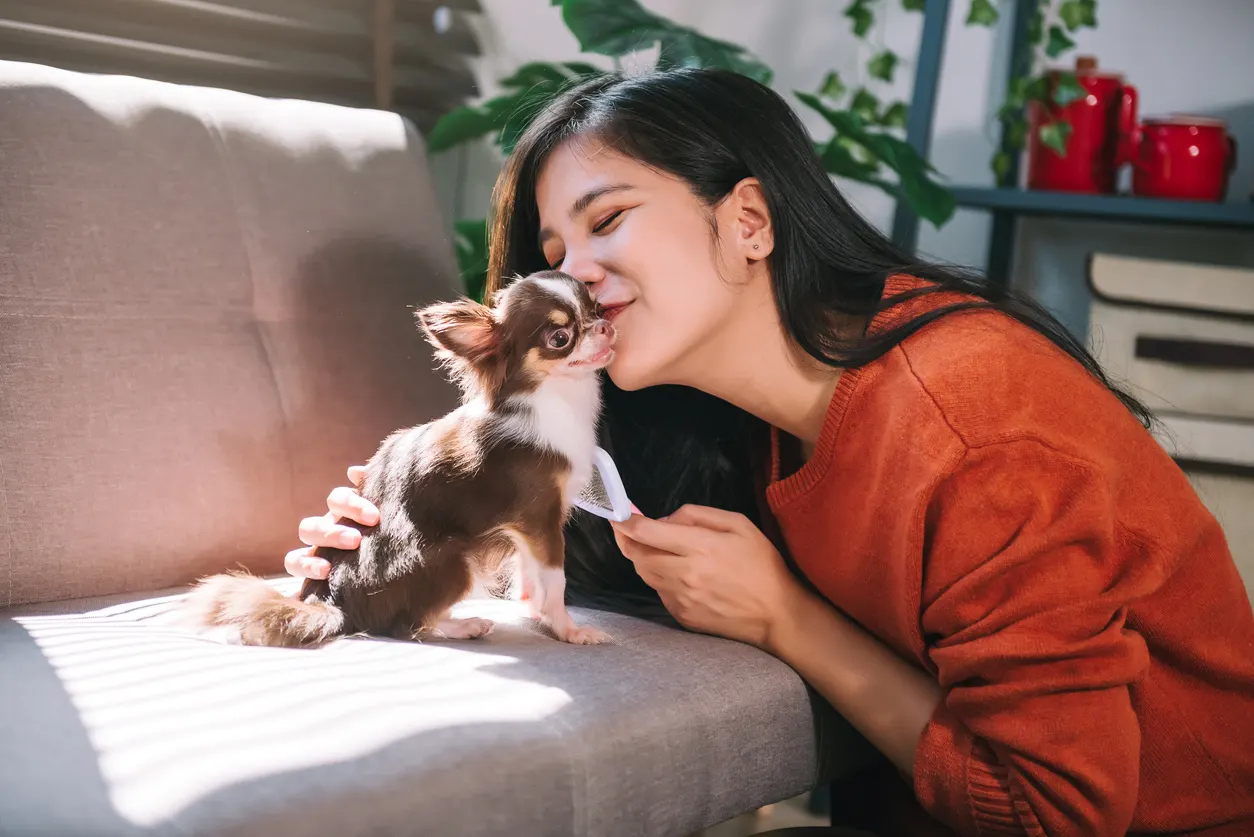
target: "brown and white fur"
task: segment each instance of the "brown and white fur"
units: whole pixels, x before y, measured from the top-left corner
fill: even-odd
[[[364,535],[358,550],[318,549],[333,564],[328,580],[307,580],[294,598],[284,597],[259,578],[230,572],[203,580],[189,597],[186,611],[198,626],[228,631],[231,640],[252,645],[311,646],[340,635],[362,633],[408,639],[433,635],[457,639],[481,637],[492,630],[492,622],[480,618],[454,619],[448,609],[468,594],[476,580],[491,583],[516,555],[516,591],[561,641],[591,645],[608,639],[602,632],[575,624],[564,605],[564,525],[576,493],[591,475],[601,397],[597,372],[612,360],[614,333],[582,283],[562,273],[549,271],[518,279],[494,297],[492,308],[467,300],[433,305],[417,312],[418,321],[463,392],[462,406],[438,420],[389,435],[370,461],[360,493],[380,509],[380,523],[374,527],[356,526]]]

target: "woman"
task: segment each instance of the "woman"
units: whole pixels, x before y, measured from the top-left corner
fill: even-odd
[[[912,262],[851,209],[822,169],[803,126],[780,97],[747,78],[719,71],[681,70],[637,78],[601,77],[570,91],[534,121],[509,158],[495,191],[490,277],[557,267],[587,282],[620,334],[607,392],[604,437],[642,514],[614,527],[582,514],[569,527],[567,567],[573,596],[608,606],[641,608],[657,599],[685,627],[758,645],[793,666],[907,776],[924,811],[959,834],[1116,835],[1131,833],[1254,834],[1254,616],[1220,528],[1147,429],[1148,411],[1108,382],[1091,356],[1040,308],[952,269]],[[301,523],[305,544],[352,545],[357,532],[332,524],[337,515],[371,525],[378,512],[349,489],[334,491],[328,515]],[[326,563],[299,549],[287,557],[294,575],[325,576]]]

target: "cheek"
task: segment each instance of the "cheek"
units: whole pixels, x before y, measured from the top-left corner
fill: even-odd
[[[729,288],[719,272],[709,227],[704,217],[682,213],[659,213],[647,222],[628,225],[605,243],[606,266],[622,275],[635,292],[636,302],[616,325],[619,331],[615,360],[609,368],[610,377],[619,388],[633,389],[667,382],[667,375],[676,362],[695,350],[720,325]]]
[[[701,346],[710,343],[725,321],[727,286],[707,267],[705,272],[680,269],[666,275],[665,280],[651,283],[634,305],[626,311],[620,324],[615,360],[608,369],[616,386],[628,390],[677,381],[672,379],[685,359],[695,356]]]

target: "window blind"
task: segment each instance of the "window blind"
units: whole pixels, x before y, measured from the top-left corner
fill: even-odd
[[[298,98],[395,110],[410,118],[425,132],[443,112],[477,94],[469,59],[480,51],[467,16],[479,10],[478,0],[156,0],[3,0],[0,4],[0,58],[39,63],[79,71],[135,75],[173,82],[228,88],[268,96]]]

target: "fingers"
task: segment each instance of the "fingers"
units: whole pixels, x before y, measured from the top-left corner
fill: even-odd
[[[323,579],[328,577],[330,569],[330,562],[312,555],[314,547],[306,547],[290,551],[285,557],[284,566],[287,573],[298,578]]]
[[[298,531],[301,542],[313,547],[330,547],[342,549],[356,549],[360,544],[361,533],[354,528],[340,525],[335,521],[341,516],[329,511],[325,516],[304,518],[301,522]]]
[[[621,522],[612,522],[615,532],[652,548],[677,555],[686,555],[704,551],[710,546],[711,532],[707,529],[695,525],[652,519],[634,514],[629,520]]]
[[[372,526],[378,523],[379,517],[378,509],[353,489],[346,487],[336,487],[328,497],[327,502],[330,513],[336,517],[349,519],[366,526]]]
[[[675,576],[681,573],[689,561],[685,558],[653,548],[616,532],[615,537],[621,551],[633,564],[638,575],[650,586],[659,591],[667,589],[671,584]]]
[[[367,473],[367,466],[355,465],[348,468],[347,475],[350,482],[357,488],[361,488]]]
[[[301,521],[298,528],[299,538],[307,547],[290,551],[285,557],[284,566],[289,574],[300,578],[323,579],[328,577],[331,565],[327,560],[313,554],[317,546],[350,550],[358,548],[361,542],[361,534],[355,527],[340,525],[338,521],[345,519],[367,526],[377,525],[379,518],[378,509],[359,494],[354,488],[338,487],[331,492],[327,499],[328,513],[322,516],[308,517]],[[363,484],[367,470],[365,466],[351,466],[348,470],[348,478],[357,488]]]
[[[668,522],[693,526],[698,526],[717,531],[729,533],[741,532],[749,520],[741,514],[707,506],[689,504],[684,506],[664,519]]]

